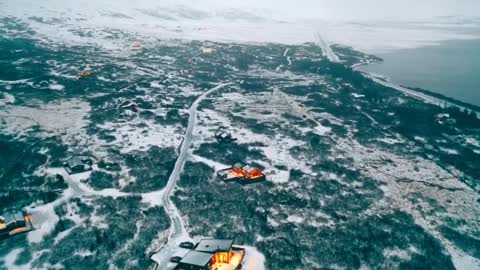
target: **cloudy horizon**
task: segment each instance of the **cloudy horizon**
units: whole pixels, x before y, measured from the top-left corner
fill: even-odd
[[[338,43],[351,46],[369,52],[376,52],[406,48],[435,45],[442,41],[460,39],[476,39],[480,37],[480,1],[464,0],[456,2],[451,0],[395,1],[366,0],[361,2],[345,0],[336,1],[316,0],[281,1],[267,0],[259,1],[249,0],[231,0],[227,2],[216,0],[165,0],[161,1],[149,0],[142,0],[134,2],[123,0],[106,0],[93,2],[88,0],[67,1],[51,0],[38,1],[20,0],[0,0],[0,7],[4,12],[3,16],[11,16],[22,20],[42,37],[59,42],[94,42],[104,46],[117,47],[123,44],[112,44],[111,40],[105,40],[106,30],[113,29],[129,31],[146,37],[241,42],[267,42],[296,44],[315,40],[315,36],[320,33],[330,43]],[[79,37],[73,33],[77,27],[89,28],[98,35],[94,38]]]

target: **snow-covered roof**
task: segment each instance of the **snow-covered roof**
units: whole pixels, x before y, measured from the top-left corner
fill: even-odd
[[[229,239],[230,240],[210,239],[204,239],[200,241],[195,249],[197,251],[206,252],[210,252],[214,253],[215,252],[230,251],[231,248],[233,244],[233,240]]]
[[[210,261],[214,254],[212,253],[199,252],[199,251],[192,250],[185,255],[186,256],[182,258],[180,262],[181,264],[185,264],[203,267],[207,265]]]
[[[77,166],[82,166],[82,167],[84,166],[84,162],[79,158],[78,157],[74,157],[72,158],[67,161],[67,166],[71,168],[73,168]]]

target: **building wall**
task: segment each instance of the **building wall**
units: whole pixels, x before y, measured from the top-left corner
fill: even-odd
[[[230,252],[219,252],[215,253],[214,257],[212,258],[212,262],[215,263],[229,263],[232,255],[232,254],[231,250]]]

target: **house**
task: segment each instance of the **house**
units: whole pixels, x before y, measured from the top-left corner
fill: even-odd
[[[30,217],[26,212],[19,212],[12,214],[13,213],[8,213],[3,216],[0,216],[0,240],[5,239],[11,236],[21,233],[27,232],[32,230],[33,228]]]
[[[263,174],[260,170],[260,169],[253,167],[249,165],[240,163],[236,163],[232,168],[232,170],[239,174],[243,175],[245,178],[252,179],[263,176]]]
[[[236,270],[240,268],[245,252],[244,248],[234,247],[233,244],[233,240],[227,239],[203,239],[196,245],[194,249],[188,252],[179,262],[175,269],[194,270],[213,270],[215,269]]]
[[[209,239],[205,239],[200,241],[195,249],[197,251],[210,253],[214,254],[213,262],[222,263],[228,263],[233,255],[232,250],[233,240],[227,240]]]
[[[93,74],[89,71],[85,71],[78,74],[80,75],[78,76],[83,77],[89,77]]]
[[[218,142],[223,143],[228,143],[237,140],[237,139],[232,137],[231,133],[224,131],[226,130],[218,129],[215,133],[215,138],[216,138]]]
[[[66,170],[68,174],[75,174],[84,172],[93,170],[92,169],[92,165],[93,163],[91,159],[82,159],[79,157],[73,157],[63,163],[65,170]]]
[[[242,183],[250,183],[265,180],[265,174],[259,169],[250,165],[240,162],[236,162],[232,167],[221,170],[217,172],[217,176],[222,180],[227,182],[234,181],[238,181]]]

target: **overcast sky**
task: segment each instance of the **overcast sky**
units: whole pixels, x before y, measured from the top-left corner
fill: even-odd
[[[289,44],[296,44],[315,40],[314,36],[320,33],[324,39],[331,43],[345,44],[367,52],[374,52],[434,45],[446,40],[471,39],[480,37],[480,0],[135,0],[0,0],[0,9],[2,14],[22,18],[41,36],[62,42],[94,42],[116,46],[123,46],[105,38],[101,29],[121,29],[152,37],[243,42],[273,42]],[[78,37],[71,28],[77,28],[76,24],[81,18],[83,27],[95,30],[99,37]],[[477,21],[449,20],[434,18],[441,16],[477,17]],[[45,24],[31,18],[42,17],[47,20],[54,18],[68,23]],[[109,13],[125,15],[122,17],[109,15]],[[408,24],[401,21],[422,21]],[[362,23],[349,23],[353,21]]]
[[[422,19],[440,16],[456,15],[473,16],[480,16],[480,0],[333,0],[223,0],[183,0],[186,4],[190,3],[195,6],[226,7],[224,8],[232,7],[253,10],[263,10],[264,13],[271,13],[272,16],[278,17],[327,19],[344,20],[357,19],[364,20],[391,19],[395,20],[404,19]],[[178,4],[178,0],[172,2]]]

